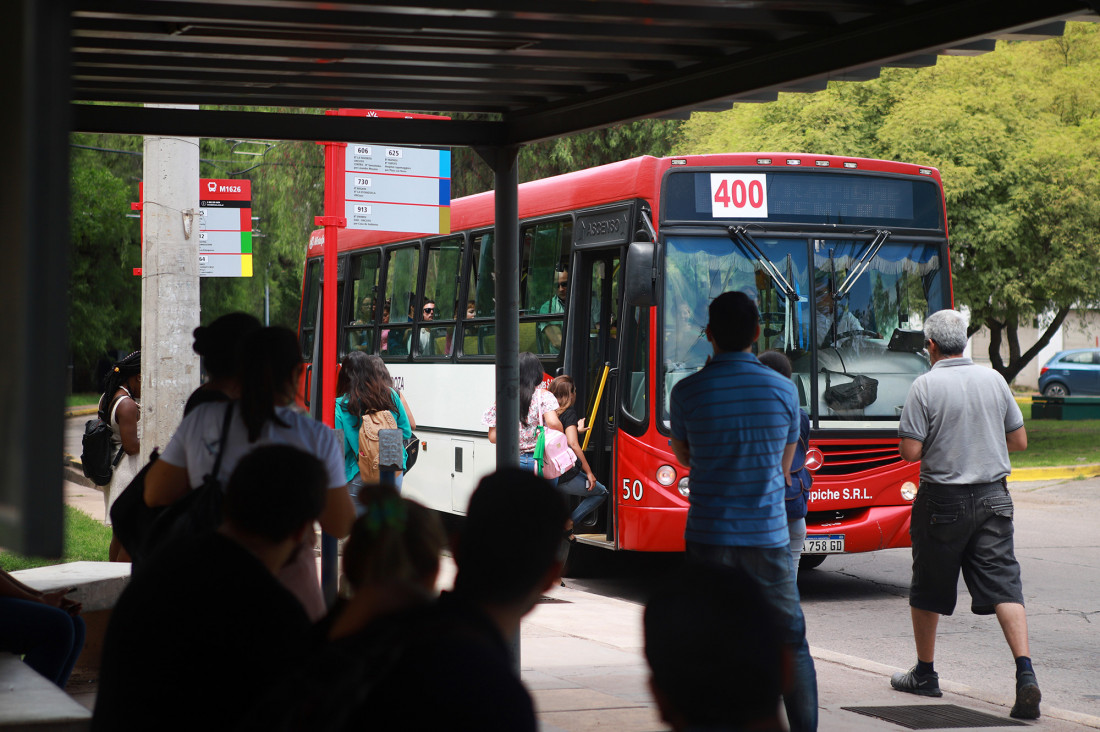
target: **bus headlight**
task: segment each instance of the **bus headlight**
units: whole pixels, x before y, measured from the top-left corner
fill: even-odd
[[[689,478],[690,477],[686,476],[680,479],[678,486],[679,491],[683,497],[687,498],[690,492],[689,485]]]
[[[917,495],[918,489],[917,485],[910,481],[906,481],[901,485],[900,492],[902,498],[907,501],[913,501]]]
[[[676,481],[676,470],[668,464],[660,466],[656,472],[656,478],[659,484],[663,486],[670,486]]]

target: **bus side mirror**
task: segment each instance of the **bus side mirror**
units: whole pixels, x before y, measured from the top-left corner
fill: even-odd
[[[652,306],[656,301],[656,278],[655,245],[650,241],[635,241],[630,244],[627,254],[625,269],[625,295],[626,301],[630,306],[647,307]]]

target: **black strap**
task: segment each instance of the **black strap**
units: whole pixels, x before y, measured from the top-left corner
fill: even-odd
[[[110,427],[111,421],[110,415],[113,408],[118,403],[124,398],[133,398],[128,393],[120,395],[111,402],[105,414],[100,410],[99,418]],[[111,463],[112,469],[117,468],[124,455],[124,448],[120,445],[119,449]],[[101,397],[100,405],[104,404]]]
[[[228,435],[228,432],[232,414],[234,402],[229,402],[227,406],[225,415],[223,419],[221,435],[219,443],[218,452],[211,473],[204,476],[203,482],[206,483],[212,478],[217,480]]]

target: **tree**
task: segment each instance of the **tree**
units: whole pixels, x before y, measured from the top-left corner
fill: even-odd
[[[98,390],[94,371],[98,362],[114,350],[131,351],[139,348],[141,327],[141,282],[132,269],[140,266],[140,233],[137,220],[129,218],[130,202],[137,199],[133,179],[134,168],[140,173],[140,157],[126,154],[133,151],[133,139],[121,141],[123,152],[107,154],[74,146],[71,158],[70,207],[71,254],[69,284],[70,300],[68,324],[71,362],[75,368],[78,388]],[[101,147],[113,144],[101,136],[73,135],[74,145]]]
[[[645,155],[662,156],[670,153],[682,121],[647,119],[541,142],[523,147],[518,156],[520,183]],[[494,173],[474,150],[469,148],[456,148],[452,153],[452,196],[456,198],[494,189]]]
[[[956,305],[970,309],[972,333],[985,325],[991,333],[989,356],[993,367],[1009,381],[1045,346],[1072,308],[1100,302],[1100,279],[1093,276],[1100,237],[1100,187],[1096,174],[1100,135],[1100,38],[1092,24],[1068,24],[1064,37],[1040,43],[1000,43],[995,52],[973,59],[942,57],[935,67],[920,70],[884,69],[881,78],[867,82],[833,82],[826,91],[811,95],[781,95],[777,104],[739,105],[732,112],[693,116],[684,129],[680,151],[711,152],[723,149],[796,149],[829,154],[891,158],[935,166],[940,170],[946,191]],[[1034,347],[1021,351],[1017,329],[1040,318],[1046,326]]]

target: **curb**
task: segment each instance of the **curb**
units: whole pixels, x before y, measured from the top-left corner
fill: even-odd
[[[81,406],[65,407],[64,414],[66,418],[72,417],[87,416],[95,415],[98,411],[98,405],[79,405]]]
[[[81,461],[77,458],[68,454],[63,454],[63,479],[80,485],[84,487],[96,490],[103,491],[104,487],[95,484],[83,474]]]
[[[1086,478],[1100,476],[1100,464],[1093,463],[1076,466],[1059,466],[1022,468],[1014,469],[1007,479],[1008,483],[1047,480],[1066,480],[1081,477]]]
[[[810,646],[811,655],[815,661],[822,661],[874,674],[884,676],[884,689],[889,689],[889,679],[892,673],[905,670],[850,655]],[[961,683],[945,680],[940,678],[940,687],[947,692],[997,706],[1012,707],[1012,697],[999,696],[982,691]],[[1051,706],[1043,705],[1042,710],[1043,717],[1057,719],[1093,728],[1100,729],[1100,717]]]

